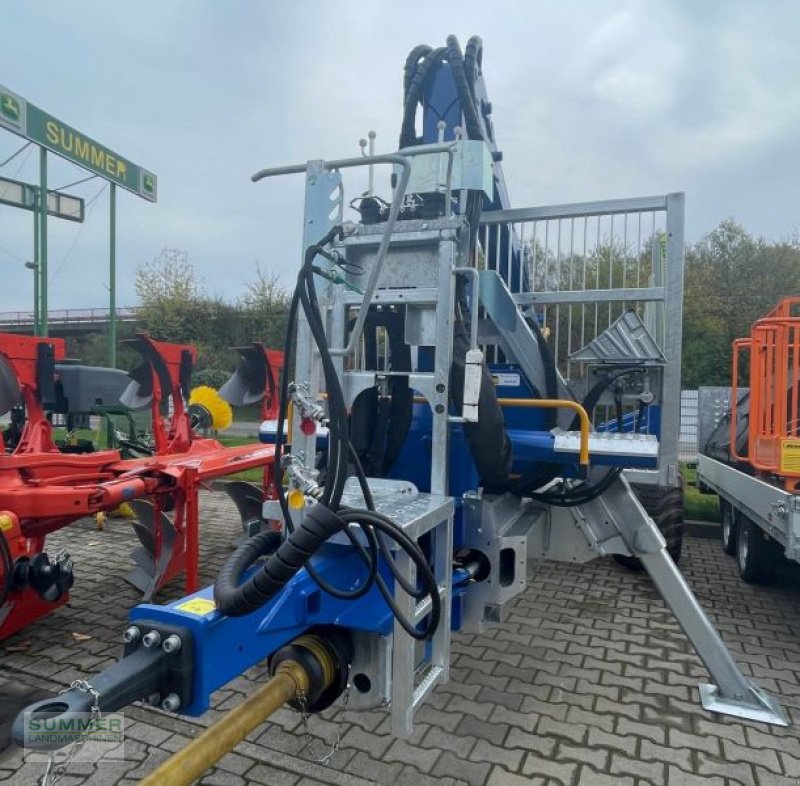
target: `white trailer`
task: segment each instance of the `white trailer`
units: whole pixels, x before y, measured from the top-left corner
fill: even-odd
[[[716,459],[700,454],[698,458],[697,473],[698,487],[712,491],[719,496],[723,548],[729,554],[736,555],[740,574],[745,581],[756,583],[768,581],[783,556],[793,561],[800,561],[800,494],[785,490],[780,486],[756,477]]]

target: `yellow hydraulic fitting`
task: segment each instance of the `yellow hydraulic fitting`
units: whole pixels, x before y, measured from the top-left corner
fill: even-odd
[[[289,507],[295,510],[302,510],[305,506],[305,495],[302,490],[295,488],[288,490],[287,496],[287,500]]]

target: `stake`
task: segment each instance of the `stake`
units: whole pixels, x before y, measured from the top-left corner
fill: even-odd
[[[47,221],[47,151],[44,147],[40,147],[40,180],[39,203],[39,218],[40,240],[39,248],[40,254],[39,267],[36,273],[39,277],[40,285],[40,306],[39,310],[40,326],[38,334],[42,336],[48,336],[48,280]]]
[[[116,183],[110,182],[110,238],[109,261],[109,338],[109,367],[116,368],[116,259]]]
[[[38,210],[33,210],[34,236],[34,258],[32,267],[33,279],[33,297],[34,301],[33,310],[33,319],[34,335],[40,335],[40,295],[39,291],[40,259],[40,239],[39,216]]]

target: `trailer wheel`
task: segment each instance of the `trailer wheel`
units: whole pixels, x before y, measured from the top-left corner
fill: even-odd
[[[676,565],[681,557],[684,527],[683,487],[682,478],[679,478],[680,484],[676,487],[662,487],[646,484],[631,484],[644,508],[654,521],[666,541],[666,548]],[[643,566],[639,558],[623,555],[615,555],[615,560],[631,570],[642,570]]]
[[[774,550],[761,531],[754,523],[745,517],[741,517],[736,545],[736,556],[741,578],[746,582],[755,584],[766,583],[772,579],[774,567]]]
[[[737,550],[737,540],[739,525],[737,513],[730,503],[720,498],[719,502],[721,514],[721,534],[723,550],[730,555],[735,555]]]

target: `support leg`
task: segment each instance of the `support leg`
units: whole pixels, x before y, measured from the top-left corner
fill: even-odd
[[[715,682],[699,686],[702,704],[707,710],[777,725],[788,725],[787,716],[780,704],[744,676],[711,622],[667,552],[664,539],[653,521],[647,514],[625,478],[621,477],[598,499],[575,509],[573,515],[592,545],[602,554],[618,550],[621,540],[633,556],[639,558],[662,597],[670,608]]]

